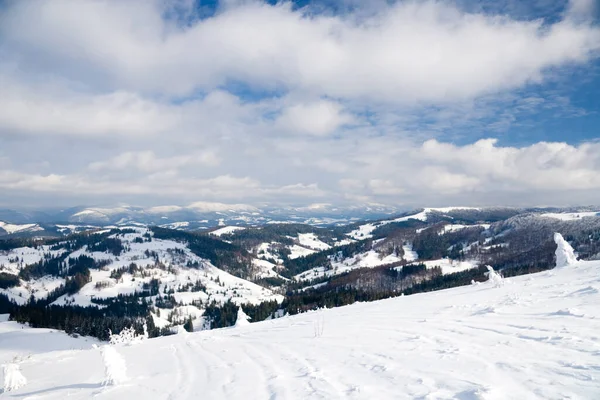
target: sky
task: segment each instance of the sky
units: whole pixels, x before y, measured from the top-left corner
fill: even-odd
[[[535,206],[600,204],[600,3],[596,0],[403,1],[315,0],[288,2],[249,0],[197,1],[191,0],[0,0],[0,207],[28,207],[129,204],[142,206],[183,205],[195,202],[353,205],[374,203],[398,206],[493,205]]]

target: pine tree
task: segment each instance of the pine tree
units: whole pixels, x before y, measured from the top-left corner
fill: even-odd
[[[184,329],[188,332],[193,332],[194,330],[193,321],[191,316],[189,316],[187,320],[183,326]]]

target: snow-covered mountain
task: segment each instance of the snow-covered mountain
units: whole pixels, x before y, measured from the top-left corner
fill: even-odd
[[[228,225],[222,220],[206,229],[195,229],[185,220],[151,227],[138,222],[105,225],[75,224],[12,224],[11,229],[44,229],[19,237],[18,232],[3,236],[12,240],[0,240],[0,310],[20,314],[20,320],[67,330],[74,327],[58,325],[49,317],[42,317],[28,307],[53,307],[71,322],[77,319],[68,313],[76,312],[83,322],[101,312],[116,319],[111,324],[89,333],[104,338],[108,329],[122,327],[130,319],[151,318],[153,326],[165,334],[169,327],[184,324],[196,328],[230,325],[235,316],[232,309],[237,304],[245,304],[250,314],[263,320],[285,312],[296,313],[328,305],[339,305],[453,287],[487,279],[487,264],[507,276],[543,271],[554,265],[555,251],[554,234],[559,231],[575,249],[579,258],[586,260],[600,259],[600,217],[592,210],[521,210],[509,208],[446,207],[421,209],[383,219],[340,225],[319,226],[291,223],[267,223],[259,225]],[[97,311],[81,311],[76,307],[92,307]],[[159,212],[179,211],[172,206]],[[239,212],[252,212],[239,205]],[[57,237],[48,237],[52,231]]]
[[[0,221],[0,236],[6,235],[10,235],[18,233],[30,233],[39,232],[45,230],[38,224],[16,224]]]
[[[25,329],[12,322],[0,322],[0,361],[17,360],[19,369],[28,382],[24,387],[3,394],[4,398],[85,399],[95,397],[106,399],[196,399],[300,398],[383,399],[595,399],[600,391],[599,349],[597,334],[600,329],[600,263],[583,261],[558,269],[514,278],[469,285],[453,289],[317,311],[237,327],[145,340],[137,344],[111,346],[124,361],[123,384],[104,387],[105,371],[100,349],[92,347],[93,343],[42,330]]]
[[[220,245],[226,243],[207,238],[192,244],[186,241],[156,237],[154,231],[144,227],[131,226],[108,230],[99,230],[87,235],[70,238],[51,244],[44,244],[14,248],[0,253],[0,273],[19,278],[17,284],[0,286],[0,292],[17,305],[24,305],[31,299],[47,301],[49,305],[104,308],[111,299],[132,296],[149,303],[153,308],[154,324],[160,328],[183,322],[187,318],[191,316],[199,327],[208,326],[202,319],[202,311],[212,303],[220,305],[230,301],[236,304],[257,304],[267,301],[282,302],[283,296],[240,277],[235,276],[215,266],[213,262],[219,262],[227,251],[236,252]],[[251,257],[247,256],[248,269],[241,272],[248,278],[261,275],[262,268],[253,266]],[[221,252],[213,261],[209,259],[214,249]],[[75,282],[81,282],[78,287],[72,288]],[[163,236],[170,231],[161,231]]]
[[[321,225],[342,224],[363,219],[376,219],[392,215],[399,212],[399,208],[377,205],[339,207],[323,204],[304,207],[286,207],[263,205],[258,207],[244,204],[231,204],[204,202],[196,202],[186,206],[168,205],[143,208],[131,206],[107,207],[77,207],[69,209],[27,212],[8,210],[0,210],[0,220],[21,224],[28,223],[109,225],[139,223],[147,225],[160,225],[177,224],[188,229],[208,228],[220,225],[257,225],[269,223],[307,223],[313,225]]]

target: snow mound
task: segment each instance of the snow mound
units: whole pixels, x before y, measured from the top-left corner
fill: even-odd
[[[105,368],[105,378],[103,382],[104,385],[119,385],[127,380],[126,366],[124,358],[119,354],[115,348],[109,345],[106,345],[101,348],[102,356]]]
[[[554,233],[554,240],[557,245],[556,253],[556,267],[560,268],[572,265],[577,262],[577,258],[574,253],[572,246],[566,241],[560,233]]]
[[[488,264],[486,267],[488,270],[488,278],[490,283],[495,287],[500,287],[504,285],[504,280],[502,276],[490,266]]]
[[[250,324],[249,319],[251,318],[243,311],[242,307],[239,307],[238,310],[235,326],[236,327],[246,326]]]
[[[27,384],[27,380],[21,373],[19,365],[16,363],[8,363],[3,366],[4,380],[4,392],[8,392],[19,389]]]

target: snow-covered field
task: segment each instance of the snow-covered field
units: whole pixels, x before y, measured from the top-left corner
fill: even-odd
[[[232,226],[224,226],[226,227],[219,228],[211,232],[209,234],[221,237],[219,236],[230,234],[236,231],[245,229],[244,227]]]
[[[0,317],[0,365],[10,361],[16,356],[23,359],[29,359],[29,357],[43,357],[43,354],[58,351],[80,350],[85,349],[91,349],[93,344],[102,344],[97,339],[84,337],[74,338],[61,331],[53,329],[34,329],[8,320],[8,314],[2,314]]]
[[[449,274],[463,271],[475,268],[480,264],[476,261],[472,260],[459,261],[446,258],[443,259],[420,261],[418,263],[423,264],[428,268],[440,267],[443,274]]]
[[[0,228],[4,230],[6,233],[11,234],[25,231],[30,232],[43,231],[44,229],[37,224],[14,224],[0,221]]]
[[[543,217],[558,219],[564,221],[579,220],[583,218],[596,217],[600,216],[600,212],[596,211],[591,212],[585,212],[563,213],[545,213],[540,215]]]
[[[317,250],[326,250],[332,247],[322,241],[313,233],[307,233],[305,234],[299,234],[298,237],[299,242],[302,246]]]
[[[73,350],[70,343],[53,348],[53,342],[38,340],[31,330],[21,330],[17,324],[0,322],[0,361],[22,355],[21,370],[28,381],[27,385],[13,392],[3,393],[4,398],[29,399],[124,399],[300,399],[309,398],[340,399],[598,399],[600,393],[600,262],[579,262],[572,265],[546,272],[514,278],[497,288],[490,282],[453,289],[325,310],[228,329],[206,331],[148,340],[133,346],[117,346],[116,351],[124,357],[129,379],[122,385],[103,387],[104,372],[100,349]]]

